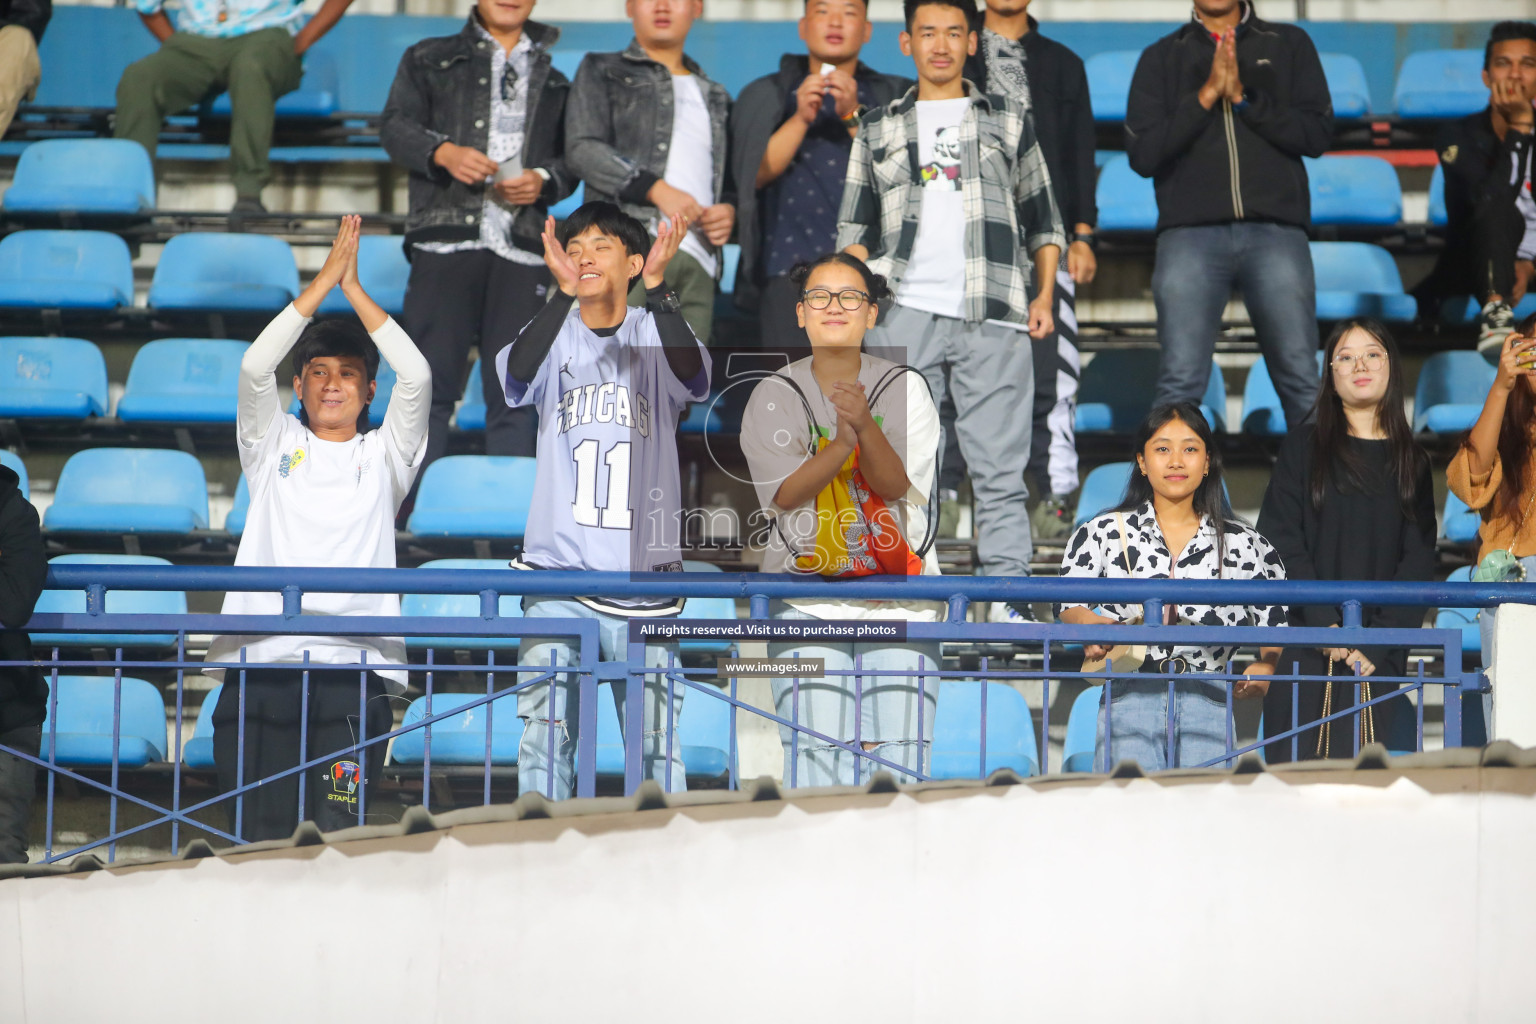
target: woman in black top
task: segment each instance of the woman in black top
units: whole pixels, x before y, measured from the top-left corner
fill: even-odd
[[[1289,579],[1360,580],[1430,580],[1434,572],[1436,521],[1429,458],[1414,441],[1404,410],[1402,368],[1396,343],[1384,326],[1372,319],[1340,322],[1325,346],[1325,371],[1311,423],[1290,432],[1282,446],[1263,503],[1257,527],[1282,557]],[[1398,687],[1370,682],[1372,675],[1403,676],[1406,669],[1406,649],[1287,648],[1276,672],[1342,676],[1341,684],[1275,682],[1264,699],[1265,734],[1272,737],[1291,728],[1293,691],[1299,689],[1300,723],[1313,722],[1354,705],[1354,683],[1361,682],[1361,698],[1378,697]],[[1353,727],[1365,742],[1390,743],[1395,716],[1404,727],[1411,710],[1405,698],[1300,733],[1295,751],[1300,759],[1354,756]],[[1362,623],[1368,627],[1416,628],[1423,624],[1425,608],[1365,606]],[[1296,626],[1338,626],[1342,616],[1337,606],[1292,606],[1289,621]],[[1287,739],[1265,748],[1269,763],[1292,761],[1292,743]]]

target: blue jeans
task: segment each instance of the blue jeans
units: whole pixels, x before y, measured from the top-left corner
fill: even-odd
[[[553,688],[544,681],[518,694],[518,714],[526,723],[518,754],[518,793],[535,792],[557,799],[567,799],[574,793],[574,758],[579,732],[578,720],[567,711],[577,707],[578,686],[575,672],[556,676]],[[665,771],[668,729],[663,727],[668,698],[664,675],[646,676],[643,703],[642,778],[659,780],[667,792],[686,791],[685,772],[677,726],[687,686],[678,682],[673,689],[673,712],[669,728],[673,736],[670,771]],[[610,661],[627,658],[629,619],[598,612],[574,600],[555,598],[527,598],[523,618],[586,618],[600,623],[600,659]],[[573,664],[579,657],[573,639],[524,637],[520,645],[519,666],[526,667]],[[675,643],[646,645],[646,666],[665,667],[677,651]],[[621,731],[627,730],[625,698],[628,683],[616,681],[611,685]],[[534,673],[521,673],[520,683],[535,677]]]
[[[941,666],[941,643],[935,641],[885,647],[868,644],[803,642],[769,644],[768,653],[773,658],[824,659],[825,678],[795,680],[774,678],[772,685],[776,714],[838,741],[865,746],[868,753],[905,768],[926,774],[940,678],[885,673],[938,671]],[[784,783],[793,786],[850,786],[865,783],[875,772],[890,769],[811,736],[780,725],[784,754]],[[775,618],[810,620],[814,617],[789,606],[775,611]],[[897,772],[900,782],[916,782],[914,777]],[[921,693],[922,728],[919,736],[918,710]]]
[[[1214,683],[1184,680],[1176,680],[1173,704],[1171,710],[1168,678],[1149,678],[1144,681],[1116,679],[1109,684],[1112,698],[1109,714],[1112,743],[1107,764],[1105,756],[1105,702],[1101,699],[1096,740],[1095,765],[1102,770],[1109,770],[1122,760],[1136,761],[1144,771],[1196,767],[1220,757],[1227,752],[1228,730],[1224,687]],[[1172,717],[1172,751],[1169,742],[1170,713]]]
[[[1199,404],[1206,389],[1222,314],[1234,287],[1240,289],[1257,334],[1258,341],[1289,425],[1293,428],[1304,422],[1320,388],[1315,356],[1319,347],[1313,269],[1306,233],[1298,227],[1259,223],[1235,223],[1223,225],[1171,228],[1158,233],[1153,286],[1162,356],[1155,404],[1189,401]]]
[[[1463,743],[1467,746],[1483,746],[1492,740],[1493,693],[1484,693],[1480,702],[1463,707]],[[1485,672],[1489,668],[1496,620],[1496,609],[1482,609],[1478,617],[1481,643],[1481,653]],[[1526,556],[1519,560],[1526,573],[1525,584],[1536,585],[1536,556]]]

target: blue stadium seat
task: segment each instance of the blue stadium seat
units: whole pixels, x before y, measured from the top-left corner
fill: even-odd
[[[734,599],[727,597],[692,597],[686,601],[684,609],[679,617],[683,619],[718,620],[736,620],[738,616]],[[680,640],[678,646],[682,652],[724,657],[729,656],[737,649],[733,641],[721,639],[717,640]],[[684,559],[683,566],[684,572],[723,572],[719,565],[708,562]]]
[[[52,717],[55,701],[50,697],[49,715],[42,728],[41,758],[47,761],[52,753],[58,762],[72,767],[110,768],[114,754],[113,731],[117,731],[116,756],[119,767],[136,768],[166,760],[167,736],[166,706],[160,689],[145,680],[126,676],[121,679],[119,705],[117,681],[110,677],[62,675],[57,680],[57,717]],[[120,724],[114,730],[114,706],[120,706]],[[51,736],[55,721],[57,732]],[[56,749],[51,741],[56,737]]]
[[[1094,758],[1097,736],[1097,718],[1103,690],[1102,684],[1087,687],[1074,701],[1069,716],[1062,754],[1063,759],[1062,772],[1095,772]]]
[[[1009,768],[1023,778],[1039,774],[1039,759],[1032,715],[1024,697],[1011,686],[1003,683],[945,679],[940,685],[930,760],[930,778],[953,779],[985,777],[1002,768]],[[987,686],[986,771],[981,771],[981,685]]]
[[[480,597],[473,594],[406,594],[401,596],[401,616],[459,617],[480,618]],[[419,649],[430,648],[464,650],[516,650],[520,644],[517,637],[406,637],[407,647]],[[424,562],[420,569],[507,569],[507,560],[501,559],[446,558]],[[505,618],[522,618],[521,597],[517,595],[501,594],[498,606],[500,615]]]
[[[459,713],[432,725],[432,761],[434,765],[477,765],[485,763],[487,719],[490,718],[491,764],[503,766],[514,765],[526,723],[517,715],[517,695],[507,695]],[[393,739],[390,759],[393,764],[421,765],[425,758],[426,736],[424,728]],[[453,710],[486,694],[433,692],[432,711],[434,716]],[[409,726],[426,718],[426,696],[412,700],[405,713],[401,727]],[[514,685],[514,679],[509,675],[505,685]]]
[[[222,684],[218,684],[205,693],[195,718],[193,735],[182,745],[182,760],[185,767],[195,770],[212,771],[216,769],[213,750],[213,713],[223,688]],[[171,724],[174,729],[174,718]]]
[[[105,415],[108,407],[108,377],[103,355],[94,343],[76,338],[48,337],[12,337],[0,339],[0,417],[78,419]]]
[[[1245,383],[1242,410],[1242,428],[1245,433],[1261,436],[1279,436],[1285,434],[1288,428],[1281,403],[1262,355],[1251,367]],[[1321,379],[1323,353],[1319,351],[1315,357]]]
[[[225,530],[236,538],[242,536],[249,510],[250,502],[249,486],[242,472],[237,483],[236,491],[232,506],[225,520]]]
[[[339,75],[339,114],[377,114],[382,111],[402,55],[407,48],[427,37],[456,35],[463,27],[465,18],[364,14],[348,13],[309,52],[335,55]]]
[[[551,66],[565,75],[569,81],[573,81],[581,62],[585,57],[588,51],[571,49],[555,49],[550,51]]]
[[[1480,609],[1474,608],[1439,608],[1436,613],[1434,629],[1459,629],[1462,637],[1462,652],[1481,655],[1481,635],[1479,619]],[[1470,582],[1471,567],[1464,566],[1453,571],[1447,578],[1447,583]]]
[[[680,434],[719,435],[726,431],[725,421],[720,414],[719,395],[712,392],[709,398],[702,402],[693,402],[688,405],[685,413],[679,421],[678,430]]]
[[[1317,317],[1322,320],[1338,320],[1368,315],[1390,323],[1411,323],[1417,314],[1416,300],[1404,293],[1399,271],[1391,254],[1381,247],[1361,242],[1310,242],[1314,269]]]
[[[1096,122],[1119,122],[1125,119],[1131,82],[1141,55],[1139,50],[1117,50],[1097,53],[1087,58],[1085,65],[1090,92],[1090,101],[1093,117]]]
[[[142,146],[127,139],[46,139],[28,146],[17,163],[14,180],[3,196],[4,212],[17,216],[70,214],[82,217],[118,218],[148,216],[155,208],[155,185],[151,160]]]
[[[158,42],[145,30],[137,13],[128,7],[103,7],[57,4],[42,40],[37,44],[42,68],[58,70],[43,73],[34,102],[36,106],[90,108],[109,111],[116,106],[116,88],[126,66],[158,50]],[[79,48],[80,40],[90,40],[89,56],[83,56]]]
[[[717,778],[725,774],[729,767],[730,731],[730,706],[727,701],[696,691],[681,682],[675,682],[674,694],[684,698],[675,742],[682,742],[681,753],[689,778]],[[609,776],[624,775],[624,746],[610,683],[601,683],[597,699],[598,705],[597,774]]]
[[[135,356],[115,414],[125,422],[154,422],[188,424],[234,424],[236,417],[237,388],[241,360],[249,346],[246,342],[221,339],[164,339],[144,343]]]
[[[1469,351],[1443,351],[1431,355],[1420,368],[1416,390],[1414,425],[1415,432],[1427,431],[1439,435],[1451,435],[1470,429],[1479,415],[1497,372],[1480,353]]]
[[[558,221],[562,221],[566,219],[585,202],[584,195],[584,183],[578,183],[577,187],[570,196],[551,207],[548,212]]]
[[[375,379],[376,385],[374,400],[370,403],[368,417],[369,429],[375,429],[381,426],[385,417],[397,378],[397,374],[381,354]],[[297,417],[303,407],[296,394],[290,403],[288,412]]]
[[[118,633],[114,634],[32,632],[33,641],[39,650],[51,646],[123,647],[169,649],[176,645],[175,634]],[[107,590],[104,610],[109,614],[186,615],[188,609],[185,593],[180,591],[143,591]],[[85,590],[44,590],[33,611],[37,614],[85,614],[88,610]],[[52,557],[49,564],[128,565],[172,565],[166,559],[154,556],[118,554],[69,554]]]
[[[404,299],[411,266],[403,251],[401,237],[394,235],[364,235],[359,240],[358,265],[359,282],[371,298],[387,313],[396,318],[403,317]],[[321,302],[318,308],[318,315],[351,315],[353,310],[338,285]]]
[[[30,500],[30,484],[28,471],[21,457],[8,449],[0,449],[0,464],[11,469],[16,472],[19,478],[19,488],[23,496]]]
[[[522,538],[530,510],[535,472],[535,460],[529,457],[460,455],[441,458],[427,467],[420,484],[416,506],[409,520],[410,531],[418,536],[485,538]]]
[[[1442,166],[1437,160],[1431,179],[1429,194],[1428,217],[1430,225],[1438,227],[1445,227],[1448,223],[1448,214],[1445,197],[1444,171]]]
[[[1452,491],[1447,491],[1442,517],[1440,533],[1441,539],[1458,544],[1474,544],[1479,538],[1481,517],[1479,513],[1470,509]]]
[[[1319,56],[1329,88],[1335,118],[1356,119],[1366,117],[1371,109],[1371,97],[1364,69],[1359,60],[1352,55],[1339,53],[1321,53]]]
[[[1097,466],[1087,474],[1082,483],[1074,523],[1074,529],[1098,515],[1105,510],[1119,504],[1123,497],[1132,471],[1133,462],[1115,462]]]
[[[1398,75],[1394,98],[1396,112],[1401,119],[1462,117],[1485,109],[1489,101],[1489,90],[1482,82],[1483,50],[1479,48],[1463,50],[1423,50],[1409,54],[1403,62]]]
[[[231,312],[278,312],[300,293],[298,273],[290,245],[274,236],[210,232],[175,235],[166,245],[156,267],[148,299],[150,307],[158,310]]]
[[[69,458],[59,476],[54,501],[44,516],[44,528],[53,531],[183,534],[208,527],[207,487],[202,466],[196,457],[181,451],[150,449],[94,448],[80,451]]]
[[[1372,156],[1326,156],[1319,158],[1303,158],[1309,181],[1313,224],[1349,226],[1396,226],[1403,220],[1403,197],[1396,170],[1386,160]]]
[[[0,240],[0,307],[36,309],[111,310],[132,305],[134,292],[131,258],[126,242],[117,235],[96,231],[30,230],[15,232]]]
[[[278,98],[273,106],[277,119],[315,119],[332,117],[339,110],[339,75],[336,58],[322,48],[313,48],[304,55],[302,80],[298,88]],[[205,108],[210,117],[226,119],[230,117],[232,108],[229,93],[218,94]]]
[[[461,403],[455,413],[455,425],[460,431],[484,431],[486,424],[487,407],[484,398],[481,370],[481,360],[477,359],[469,372]]]
[[[1151,409],[1159,373],[1160,351],[1153,349],[1112,349],[1099,352],[1085,366],[1082,375],[1075,421],[1077,433],[1132,433]],[[1213,360],[1206,390],[1201,400],[1201,408],[1213,430],[1225,433],[1226,401],[1224,373]]]
[[[1099,231],[1151,232],[1157,228],[1158,209],[1153,181],[1136,173],[1125,156],[1119,155],[1106,162],[1101,170],[1096,188],[1096,199],[1099,210]]]

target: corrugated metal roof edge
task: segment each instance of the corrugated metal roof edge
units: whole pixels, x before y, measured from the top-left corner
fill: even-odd
[[[1355,760],[1314,761],[1270,768],[1253,753],[1243,755],[1231,769],[1174,770],[1148,775],[1134,762],[1122,761],[1110,774],[1061,773],[1025,779],[1004,768],[986,779],[897,785],[888,773],[878,772],[866,786],[787,790],[767,776],[747,783],[739,790],[701,790],[668,796],[655,781],[645,781],[633,796],[551,802],[536,794],[525,794],[512,803],[467,808],[434,814],[418,806],[407,809],[400,822],[322,833],[310,822],[303,823],[290,838],[216,850],[204,839],[192,839],[179,854],[119,861],[109,864],[90,852],[53,864],[0,865],[0,879],[53,876],[95,871],[155,868],[210,856],[237,858],[259,853],[325,845],[351,845],[472,826],[547,820],[559,829],[578,825],[589,832],[636,827],[642,813],[717,808],[726,813],[709,817],[739,817],[750,805],[772,802],[799,805],[814,811],[877,805],[898,792],[925,799],[978,795],[1002,787],[1021,785],[1042,789],[1107,785],[1144,777],[1160,784],[1199,784],[1225,781],[1237,777],[1268,774],[1288,783],[1380,784],[1383,770],[1425,780],[1430,772],[1456,771],[1456,784],[1426,786],[1432,791],[1466,791],[1473,787],[1464,775],[1487,769],[1536,769],[1536,750],[1501,741],[1482,748],[1460,748],[1392,757],[1381,744],[1366,745]],[[1536,797],[1536,771],[1522,776],[1519,790]],[[547,842],[551,832],[540,828],[538,838]],[[672,815],[650,819],[660,826]],[[594,820],[606,816],[614,820],[604,824]],[[519,841],[514,833],[506,841]]]

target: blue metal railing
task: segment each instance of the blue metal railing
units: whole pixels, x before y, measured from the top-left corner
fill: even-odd
[[[110,782],[105,782],[58,763],[56,735],[49,736],[47,759],[9,750],[46,770],[46,857],[51,861],[105,845],[110,860],[123,838],[169,823],[172,849],[177,849],[182,825],[227,842],[241,843],[243,798],[259,786],[297,775],[345,753],[375,748],[414,731],[423,734],[422,801],[431,806],[432,726],[477,707],[487,710],[484,802],[490,803],[492,702],[539,685],[557,685],[549,666],[498,665],[446,666],[446,671],[484,673],[486,693],[433,714],[434,677],[445,670],[432,653],[404,668],[424,675],[427,714],[421,719],[314,758],[265,779],[245,780],[218,796],[183,805],[182,742],[186,672],[223,666],[244,692],[245,670],[275,666],[190,660],[185,653],[188,634],[389,636],[463,638],[566,637],[580,654],[575,664],[559,668],[577,678],[576,796],[596,794],[598,685],[626,681],[626,721],[639,723],[645,679],[664,681],[668,711],[683,694],[704,694],[729,706],[728,786],[737,785],[736,719],[743,710],[790,730],[793,744],[804,738],[847,751],[871,772],[884,768],[918,780],[928,778],[921,758],[917,772],[888,761],[853,742],[810,730],[798,718],[769,713],[738,698],[736,679],[716,686],[714,670],[677,665],[646,669],[643,644],[630,643],[625,661],[600,662],[597,623],[582,619],[526,619],[500,616],[500,597],[633,595],[737,598],[749,602],[751,619],[768,619],[770,600],[781,598],[932,600],[946,606],[941,621],[907,623],[907,640],[1040,647],[1041,668],[995,667],[985,658],[980,668],[880,674],[918,676],[919,710],[927,680],[1039,681],[1045,684],[1038,750],[1050,751],[1049,681],[1107,679],[1110,688],[1130,677],[1098,670],[1064,671],[1052,666],[1053,645],[1103,641],[1189,646],[1391,647],[1437,650],[1443,669],[1441,677],[1412,676],[1371,678],[1373,683],[1402,684],[1404,689],[1363,702],[1359,696],[1324,721],[1342,721],[1368,708],[1416,694],[1417,748],[1423,747],[1424,687],[1445,687],[1445,746],[1461,745],[1461,698],[1483,691],[1482,676],[1462,669],[1460,631],[1424,629],[1367,629],[1361,626],[1361,605],[1494,607],[1507,602],[1536,603],[1536,588],[1452,583],[1134,580],[962,577],[877,578],[838,582],[759,574],[581,573],[467,569],[356,570],[61,564],[50,567],[49,588],[86,591],[86,612],[36,615],[27,628],[37,633],[172,634],[177,638],[174,660],[124,660],[120,646],[111,661],[62,659],[57,646],[39,661],[51,677],[50,728],[56,733],[60,670],[112,668],[115,685]],[[1342,608],[1343,624],[1336,628],[1096,626],[964,622],[970,601],[1142,603],[1146,621],[1161,622],[1164,604],[1331,605]],[[176,685],[171,799],[168,807],[123,790],[119,758],[122,674],[135,670],[175,671]],[[251,591],[281,593],[282,614],[266,616],[106,614],[108,590]],[[481,597],[479,617],[348,617],[303,615],[304,593],[472,594]],[[61,851],[53,849],[57,779],[106,794],[111,801],[107,835]],[[1313,721],[1238,748],[1232,744],[1233,681],[1242,677],[1228,665],[1227,672],[1180,676],[1223,686],[1227,692],[1228,744],[1217,765],[1266,745],[1289,742],[1294,754],[1298,734],[1319,724]],[[641,728],[624,734],[624,791],[638,789],[643,771]],[[232,806],[232,832],[191,817],[216,804]],[[987,687],[982,685],[978,775],[987,774]],[[143,809],[152,820],[119,829],[119,800]],[[1317,684],[1326,681],[1280,668],[1271,681]],[[366,669],[360,672],[360,726],[366,730]],[[520,682],[497,689],[494,676],[515,672]],[[827,672],[851,678],[857,691],[862,668]],[[244,765],[244,715],[240,715],[238,764]],[[666,731],[667,762],[678,738],[669,724]],[[360,824],[367,792],[365,778],[358,803]]]

